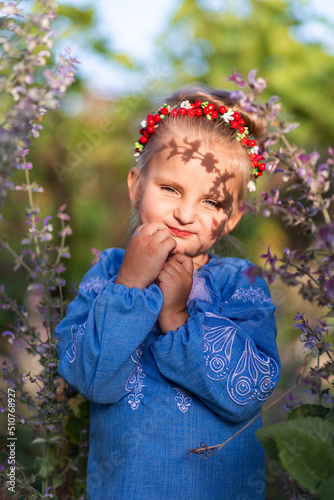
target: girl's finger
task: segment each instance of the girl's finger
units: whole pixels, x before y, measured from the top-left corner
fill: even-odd
[[[165,271],[166,272],[171,276],[176,277],[181,274],[182,274],[182,267],[180,263],[176,262],[172,262],[166,261],[163,267],[161,272]]]
[[[174,259],[169,259],[165,262],[164,267],[164,268],[169,269],[175,274],[176,273],[180,275],[184,275],[185,269],[181,263],[178,260]]]
[[[153,222],[151,223],[147,223],[142,225],[142,231],[148,235],[153,235],[159,231],[162,230],[166,230],[169,232],[166,225],[164,223],[158,222]]]
[[[139,233],[145,228],[146,225],[147,227],[147,223],[143,224],[137,227],[134,233],[134,234]]]
[[[169,238],[165,240],[164,240],[163,244],[164,244],[167,255],[175,249],[177,245],[177,243],[173,238]]]
[[[168,279],[173,278],[173,274],[171,274],[169,270],[164,268],[163,268],[161,272],[159,274],[157,278],[158,283],[165,283],[167,278],[168,281]]]
[[[167,254],[174,250],[176,248],[177,244],[177,243],[173,238],[168,230],[169,229],[161,229],[152,235],[152,241],[156,244],[162,245]]]
[[[183,254],[178,253],[171,256],[168,262],[172,262],[175,261],[181,264],[184,269],[190,274],[194,274],[193,273],[194,266],[192,258],[184,254]]]

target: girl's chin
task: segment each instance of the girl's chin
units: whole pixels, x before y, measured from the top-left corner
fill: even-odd
[[[183,254],[187,255],[191,257],[194,257],[193,251],[192,253],[186,246],[181,244],[177,244],[176,248],[170,253],[174,254],[179,253],[179,254]]]
[[[209,260],[209,256],[207,252],[202,253],[204,252],[199,253],[187,248],[186,246],[181,245],[177,245],[177,246],[171,253],[170,251],[170,255],[177,254],[182,254],[186,255],[190,257],[196,262],[202,263],[201,266]]]

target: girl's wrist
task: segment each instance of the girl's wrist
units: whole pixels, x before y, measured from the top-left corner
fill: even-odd
[[[162,332],[164,335],[170,331],[175,331],[186,323],[189,317],[189,315],[186,310],[176,313],[167,312],[160,315],[158,319],[159,325]]]
[[[140,280],[133,278],[135,279],[130,279],[122,276],[122,275],[119,274],[115,280],[115,284],[121,284],[130,288],[132,288],[136,287],[142,289],[146,288],[147,287],[138,281]]]

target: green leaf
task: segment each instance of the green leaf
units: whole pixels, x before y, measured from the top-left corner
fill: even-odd
[[[34,462],[34,467],[38,472],[37,471],[38,476],[42,478],[42,479],[46,479],[51,476],[54,471],[58,461],[57,458],[51,457],[47,458],[49,459],[45,459],[42,457],[36,457],[35,461]]]
[[[96,39],[96,38],[91,40],[91,46],[97,53],[106,55],[110,56],[113,54],[110,48],[109,49],[110,40],[106,38],[100,38]]]
[[[334,427],[332,423],[317,417],[300,417],[291,420],[266,427],[257,431],[256,435],[272,460],[277,460],[281,465],[300,485],[314,493],[317,493],[317,486],[334,472]]]
[[[304,404],[290,411],[287,417],[288,421],[302,416],[305,417],[316,417],[325,418],[326,414],[328,413],[329,409],[321,405],[311,404]]]
[[[332,406],[332,407],[328,412],[325,417],[325,420],[331,422],[333,425],[334,423],[334,406]]]
[[[80,431],[85,427],[89,427],[89,414],[90,406],[88,401],[83,400],[72,412],[69,416],[66,425],[66,431],[70,438],[70,442],[77,444],[81,442],[81,438]]]
[[[116,53],[114,54],[113,55],[113,59],[118,63],[129,68],[133,68],[134,66],[131,57],[125,54]]]
[[[320,500],[331,500],[333,499],[334,485],[334,473],[322,482],[318,489],[318,493]]]
[[[312,436],[306,432],[300,431],[296,429],[287,429],[284,433],[277,436],[276,441],[279,451],[279,455],[280,461],[283,467],[299,484],[313,493],[317,493],[317,489],[318,483],[322,481],[332,473],[334,469],[334,463],[331,444]]]
[[[277,446],[275,438],[280,431],[280,429],[284,431],[286,422],[281,422],[274,425],[267,426],[259,429],[255,432],[258,439],[267,453],[270,459],[274,461],[279,461],[279,450]]]
[[[79,9],[72,6],[66,5],[59,5],[57,9],[58,16],[66,17],[71,20],[72,24],[77,27],[88,27],[92,25],[93,21],[94,13],[94,9]]]
[[[29,444],[41,444],[46,442],[47,441],[43,438],[39,437],[37,438],[36,438]]]
[[[53,478],[52,484],[54,489],[55,489],[61,486],[64,482],[64,478],[54,477],[56,478]]]

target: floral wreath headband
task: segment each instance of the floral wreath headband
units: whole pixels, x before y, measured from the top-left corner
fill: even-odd
[[[140,132],[141,136],[135,144],[135,152],[134,156],[137,160],[148,141],[161,121],[169,115],[173,117],[178,116],[185,116],[198,117],[205,116],[210,120],[222,120],[231,128],[236,130],[236,139],[244,146],[248,149],[248,153],[253,167],[250,175],[251,179],[248,185],[249,191],[255,191],[255,185],[254,180],[261,176],[266,167],[265,163],[262,163],[263,158],[261,149],[254,139],[249,138],[249,129],[245,125],[245,120],[241,116],[239,112],[234,112],[231,108],[227,109],[225,106],[221,106],[216,109],[215,105],[206,101],[197,100],[194,104],[188,100],[184,100],[179,107],[171,109],[170,105],[165,104],[155,115],[148,115],[146,120],[142,121]]]

